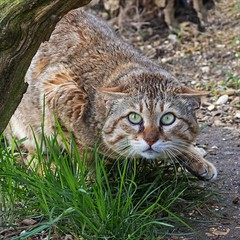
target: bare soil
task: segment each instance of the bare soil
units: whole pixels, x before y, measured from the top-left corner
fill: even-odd
[[[194,239],[198,240],[213,239],[222,239],[226,240],[233,239],[240,240],[240,153],[240,131],[234,127],[207,127],[202,132],[197,143],[205,147],[209,153],[207,159],[214,163],[218,170],[218,178],[214,185],[211,186],[214,190],[218,192],[218,201],[209,205],[209,209],[203,209],[193,213],[193,218],[203,221],[196,223],[192,223],[196,231],[196,236],[183,239]]]
[[[240,148],[240,130],[234,127],[209,127],[209,126],[202,130],[202,131],[197,142],[197,146],[204,147],[208,154],[206,158],[212,162],[218,169],[218,179],[213,183],[201,183],[210,191],[212,191],[217,194],[215,199],[210,200],[208,203],[188,212],[180,213],[182,216],[186,217],[186,222],[191,225],[195,232],[191,235],[187,236],[175,236],[167,238],[177,240],[181,239],[188,240],[216,240],[214,239],[228,240],[232,239],[236,240],[240,240],[240,156],[239,152]],[[174,232],[189,232],[189,230],[184,229],[175,229]]]

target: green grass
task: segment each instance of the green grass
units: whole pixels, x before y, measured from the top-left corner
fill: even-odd
[[[213,194],[197,186],[195,178],[180,171],[178,165],[170,166],[164,163],[160,165],[152,162],[147,164],[140,163],[136,160],[129,161],[120,159],[115,161],[113,165],[106,166],[104,157],[98,154],[97,149],[93,150],[94,165],[90,166],[86,164],[88,152],[81,156],[77,150],[77,146],[72,139],[70,147],[59,128],[59,133],[62,137],[65,145],[64,152],[55,137],[51,139],[43,137],[41,144],[36,144],[36,155],[31,158],[32,163],[38,158],[34,168],[30,169],[31,161],[27,166],[20,163],[27,157],[20,150],[16,141],[9,146],[3,136],[1,140],[0,153],[0,188],[1,192],[0,201],[2,209],[0,230],[12,228],[17,233],[20,227],[16,223],[24,219],[36,219],[36,224],[29,226],[20,236],[16,234],[10,239],[28,239],[29,237],[42,235],[50,237],[55,233],[59,236],[70,233],[77,239],[125,239],[161,239],[168,235],[173,235],[173,229],[177,226],[185,227],[190,232],[194,231],[180,215],[179,209],[195,207],[198,203],[202,204]],[[43,155],[42,145],[48,146]]]
[[[236,89],[237,91],[240,87],[240,76],[235,75],[232,73],[228,71],[224,70],[223,71],[223,72],[226,76],[227,78],[227,82],[226,80],[225,84],[222,84],[222,87],[229,88],[229,87],[232,88]]]

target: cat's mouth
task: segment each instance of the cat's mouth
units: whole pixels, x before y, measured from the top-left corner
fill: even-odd
[[[143,153],[147,153],[151,155],[153,154],[157,154],[158,152],[154,150],[150,147],[149,148],[143,151]]]
[[[142,151],[140,155],[145,158],[148,159],[154,159],[165,158],[165,156],[164,152],[156,150],[154,150],[150,145],[148,148]]]
[[[151,147],[147,148],[146,150],[142,151],[141,156],[147,159],[155,159],[159,158],[159,153],[151,148]]]

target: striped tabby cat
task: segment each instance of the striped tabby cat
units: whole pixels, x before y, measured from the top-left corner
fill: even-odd
[[[60,21],[48,42],[44,42],[34,58],[26,75],[26,80],[29,85],[28,89],[7,128],[8,136],[11,129],[12,135],[19,139],[28,137],[24,144],[29,151],[33,151],[35,145],[32,130],[34,130],[37,140],[41,140],[41,125],[44,107],[45,111],[44,131],[48,137],[54,133],[55,125],[54,115],[57,117],[67,136],[71,131],[81,152],[87,147],[93,147],[100,135],[99,148],[100,152],[114,159],[121,157],[152,159],[166,159],[173,160],[177,159],[190,171],[201,179],[210,180],[216,178],[217,172],[214,166],[195,152],[192,143],[198,134],[198,126],[195,115],[195,111],[199,106],[199,97],[206,93],[190,89],[184,86],[173,76],[163,68],[147,58],[117,37],[104,21],[84,11],[77,9],[69,13]],[[45,98],[45,107],[42,105]]]

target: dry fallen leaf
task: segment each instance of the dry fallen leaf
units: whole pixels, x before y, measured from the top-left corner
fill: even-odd
[[[37,223],[37,221],[33,219],[25,219],[21,221],[20,224],[20,225],[29,226],[33,225]]]
[[[214,229],[211,230],[211,233],[216,236],[225,236],[230,232],[230,228],[228,228],[224,231],[220,231],[220,230],[214,228]]]

